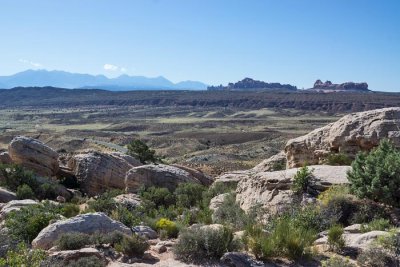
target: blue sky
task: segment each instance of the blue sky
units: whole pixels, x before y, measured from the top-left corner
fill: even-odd
[[[273,82],[289,83],[306,88],[311,87],[315,79],[330,80],[334,82],[367,81],[372,89],[390,91],[400,91],[400,0],[274,0],[59,0],[0,0],[0,75],[7,75],[30,68],[68,71],[81,73],[104,74],[111,77],[126,73],[130,75],[158,76],[162,75],[175,82],[183,80],[198,80],[210,84],[224,84],[247,77]]]

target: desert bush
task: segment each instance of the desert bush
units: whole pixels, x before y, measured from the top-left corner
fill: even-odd
[[[79,206],[75,204],[71,203],[66,203],[62,205],[60,211],[61,215],[68,218],[73,217],[79,214],[80,210]]]
[[[375,219],[366,224],[362,224],[361,227],[361,231],[364,232],[368,232],[377,230],[382,231],[390,230],[389,229],[391,226],[390,222],[388,219],[380,218],[379,219]]]
[[[48,182],[41,184],[35,191],[36,197],[41,200],[46,199],[54,199],[58,196],[55,183],[54,185]]]
[[[105,244],[109,244],[112,246],[121,242],[124,235],[124,234],[118,231],[116,231],[109,233],[105,233],[97,232],[95,233],[90,236],[90,244],[93,245],[97,246],[101,246]]]
[[[9,267],[19,267],[23,266],[28,267],[39,267],[44,259],[46,258],[46,252],[42,250],[36,249],[31,250],[27,247],[25,243],[20,243],[15,250],[11,250],[7,252],[6,258],[0,258],[0,266]]]
[[[139,236],[135,235],[131,235],[133,236],[123,236],[122,240],[114,246],[117,251],[122,253],[130,257],[135,257],[135,256],[139,257],[143,256],[144,252],[149,248],[149,244],[144,239]]]
[[[328,242],[329,248],[333,251],[337,252],[342,251],[345,246],[345,241],[343,237],[344,230],[342,226],[338,225],[333,225],[328,231]]]
[[[151,187],[147,188],[141,188],[139,191],[139,196],[140,194],[142,200],[147,201],[151,203],[156,207],[162,206],[167,207],[171,206],[169,205],[174,205],[176,202],[175,196],[166,188],[154,187]]]
[[[357,205],[350,196],[340,196],[332,198],[326,205],[321,205],[321,214],[325,219],[325,226],[329,227],[335,224],[340,224],[345,226],[349,225],[353,217],[354,212],[357,211]]]
[[[175,197],[176,201],[176,205],[180,207],[189,208],[201,205],[203,192],[207,189],[205,186],[193,183],[180,183],[174,192]]]
[[[352,159],[347,155],[343,153],[332,153],[334,154],[329,154],[325,161],[326,164],[329,165],[338,166],[351,165],[352,161]]]
[[[92,243],[91,236],[87,234],[76,232],[69,232],[61,235],[56,242],[57,245],[60,250],[75,250],[80,249]]]
[[[39,184],[36,180],[32,171],[25,170],[22,166],[16,165],[6,165],[0,164],[0,171],[4,179],[2,179],[2,185],[14,192],[18,189],[18,187],[24,184],[29,186],[32,189],[36,189],[39,185]]]
[[[334,256],[330,258],[321,262],[322,266],[323,267],[356,267],[356,265],[350,262],[351,261],[347,258],[344,258],[336,256]]]
[[[37,236],[40,231],[48,225],[50,221],[59,218],[59,207],[53,204],[47,203],[42,204],[34,205],[24,207],[19,210],[13,211],[9,213],[5,221],[5,225],[9,230],[11,235],[18,240],[23,241],[30,242]]]
[[[357,258],[357,261],[360,266],[377,267],[398,266],[397,264],[396,266],[396,260],[389,252],[384,249],[380,247],[377,247],[373,246],[361,252]]]
[[[321,203],[323,205],[328,205],[331,200],[337,198],[341,197],[345,197],[349,195],[350,191],[349,186],[345,185],[332,185],[325,191],[318,195],[318,199]]]
[[[211,228],[192,227],[194,228],[189,228],[181,232],[173,250],[176,257],[185,262],[200,262],[219,259],[225,252],[234,251],[238,245],[233,240],[233,235],[232,231],[225,227],[223,228],[209,229]]]
[[[234,194],[230,193],[230,194],[226,195],[223,202],[219,208],[213,213],[213,219],[215,223],[226,225],[236,230],[244,229],[244,227],[252,221],[246,214],[239,206],[236,202],[236,198]]]
[[[121,194],[124,194],[122,190],[113,189],[105,192],[94,200],[89,201],[88,204],[89,210],[92,210],[98,212],[103,212],[109,216],[111,215],[112,211],[116,209],[117,208],[117,204],[113,198]]]
[[[160,157],[156,156],[155,150],[150,149],[146,143],[140,140],[136,139],[131,142],[127,147],[128,150],[127,154],[137,159],[143,164],[148,163],[146,162],[151,162],[155,163],[161,161]]]
[[[25,184],[18,186],[16,194],[17,198],[21,200],[24,199],[35,199],[35,195],[33,191],[30,186],[29,186]]]
[[[127,208],[120,205],[117,205],[117,208],[111,212],[111,218],[115,220],[119,221],[125,225],[129,227],[131,227],[140,223],[140,219],[136,216],[134,215],[132,211],[128,210]]]
[[[267,260],[273,257],[287,257],[296,260],[307,257],[311,254],[309,249],[316,237],[316,230],[299,225],[298,226],[292,217],[286,215],[276,218],[268,228],[267,231],[263,231],[262,227],[255,225],[246,230],[246,234],[245,241],[248,247],[255,255],[259,259]]]
[[[378,147],[372,150],[369,154],[361,153],[358,154],[352,164],[352,170],[348,172],[348,178],[351,183],[351,189],[359,198],[368,198],[375,201],[382,202],[386,204],[398,206],[400,205],[400,196],[398,189],[400,186],[400,151],[395,148],[388,140],[383,140]]]
[[[156,222],[155,226],[158,231],[165,231],[166,235],[170,238],[174,238],[178,236],[179,230],[176,224],[176,223],[173,222],[165,218],[161,218]]]
[[[312,171],[314,170],[310,170],[307,166],[304,166],[299,169],[293,179],[293,181],[292,190],[297,193],[302,193],[307,191],[309,185],[310,185],[312,178]]]

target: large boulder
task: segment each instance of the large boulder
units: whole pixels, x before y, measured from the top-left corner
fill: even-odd
[[[13,200],[17,200],[17,197],[15,193],[11,192],[4,188],[0,187],[0,203],[6,203]]]
[[[118,231],[124,234],[131,235],[132,231],[127,227],[121,223],[110,218],[103,213],[96,212],[98,213],[92,213],[80,215],[64,220],[55,222],[44,228],[32,242],[33,248],[50,249],[54,244],[54,243],[62,234],[72,232],[76,232],[88,234],[98,233],[96,232],[107,234],[116,231]]]
[[[36,172],[37,174],[45,176],[53,176],[57,174],[59,167],[58,158],[59,156],[57,152],[40,141],[32,138],[21,136],[19,136],[14,138],[11,142],[8,147],[8,153],[13,163],[21,165]]]
[[[242,209],[247,211],[254,207],[261,205],[263,207],[268,209],[272,212],[277,212],[286,207],[294,201],[294,192],[291,190],[293,179],[299,169],[299,168],[285,170],[272,172],[263,172],[252,175],[247,178],[241,180],[238,184],[236,192],[236,199]],[[348,184],[346,173],[350,170],[350,166],[339,166],[315,165],[309,167],[313,175],[313,181],[310,186],[310,190],[318,192],[321,192],[333,185],[340,184]]]
[[[191,168],[186,166],[175,164],[171,165],[173,166],[182,169],[186,171],[191,175],[197,179],[201,184],[208,186],[212,184],[213,180],[211,177],[196,169]]]
[[[256,173],[259,172],[276,171],[280,170],[285,169],[286,165],[286,155],[282,150],[281,152],[277,154],[270,157],[271,158],[266,159],[252,169],[252,171]]]
[[[288,141],[285,148],[288,168],[297,167],[307,164],[319,164],[324,161],[327,156],[332,153],[344,153],[352,157],[356,155],[358,151],[368,151],[377,146],[382,139],[387,138],[391,140],[397,147],[400,147],[400,107],[394,107],[361,112],[347,115],[335,122],[313,131],[308,134]]]
[[[26,199],[24,200],[13,200],[4,205],[1,209],[0,214],[0,220],[4,220],[10,212],[21,209],[23,207],[34,205],[38,204],[38,202],[34,200]]]
[[[95,248],[81,248],[83,249],[76,250],[56,251],[49,254],[46,260],[46,265],[42,265],[45,266],[67,266],[71,263],[83,258],[94,257],[98,258],[104,265],[105,266],[108,262],[103,253]]]
[[[113,198],[116,203],[120,204],[126,208],[130,210],[136,209],[137,207],[141,206],[142,202],[139,196],[135,194],[129,193],[131,194],[122,194],[117,196]]]
[[[67,166],[73,172],[81,186],[82,191],[91,196],[101,193],[109,189],[125,189],[125,177],[127,172],[133,167],[141,165],[139,161],[127,155],[115,152],[116,153],[110,153],[90,152],[88,153],[76,155],[69,160]]]
[[[201,182],[194,176],[187,171],[177,167],[162,164],[156,165],[150,164],[152,165],[145,165],[137,167],[130,169],[125,178],[125,184],[127,192],[137,192],[138,189],[144,186],[147,187],[155,186],[158,187],[165,187],[172,191],[181,183],[185,183],[188,182],[201,184]]]

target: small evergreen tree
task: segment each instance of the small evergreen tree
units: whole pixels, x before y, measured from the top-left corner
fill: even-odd
[[[347,176],[351,184],[351,191],[359,197],[362,198],[367,198],[391,205],[400,206],[400,151],[396,149],[391,142],[387,140],[383,140],[378,147],[373,150],[368,154],[362,152],[358,154],[355,160],[352,164],[352,170],[348,172]]]
[[[136,139],[137,140],[134,140],[127,146],[128,150],[127,154],[139,160],[140,160],[140,162],[144,164],[148,162],[152,162],[154,163],[161,160],[156,156],[155,151],[155,150],[150,149],[146,143],[140,140]]]

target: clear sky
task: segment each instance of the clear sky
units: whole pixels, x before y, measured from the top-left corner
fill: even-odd
[[[340,83],[345,81],[368,82],[372,90],[400,91],[400,0],[202,0],[4,0],[0,0],[0,75],[9,75],[29,68],[36,69],[61,70],[80,73],[105,74],[111,77],[126,73],[130,75],[163,76],[175,82],[185,80],[198,80],[210,84],[224,84],[247,77],[273,82],[289,83],[306,88],[310,88],[316,79],[329,80]]]

